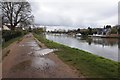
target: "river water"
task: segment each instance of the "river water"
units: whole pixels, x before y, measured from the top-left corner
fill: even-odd
[[[91,53],[96,55],[100,56],[116,61],[118,61],[118,57],[119,59],[118,55],[120,50],[119,44],[120,46],[120,40],[112,38],[94,38],[86,39],[79,37],[74,37],[63,34],[59,35],[53,34],[46,34],[46,38],[55,42],[57,42],[68,46],[73,48],[77,48]]]

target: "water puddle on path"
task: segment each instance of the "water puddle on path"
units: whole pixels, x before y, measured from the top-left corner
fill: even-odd
[[[32,62],[31,66],[38,70],[49,70],[54,68],[55,67],[55,63],[51,60],[50,59],[41,57],[42,58],[36,58],[32,60]]]
[[[25,43],[27,44],[27,45],[31,47],[34,47],[39,46],[36,41],[30,41]]]
[[[37,42],[33,40],[34,41],[30,41],[23,44],[18,45],[22,47],[28,46],[28,48],[29,46],[31,50],[26,54],[29,56],[25,57],[24,61],[20,60],[22,61],[20,62],[13,67],[12,70],[13,71],[19,71],[17,70],[22,71],[28,70],[33,71],[38,70],[36,71],[40,71],[44,70],[42,71],[51,70],[56,66],[54,61],[53,61],[46,56],[44,55],[48,55],[46,54],[51,53],[57,50],[57,49],[42,48],[40,48],[40,47],[37,43]]]
[[[37,42],[33,40],[22,44],[19,44],[20,47],[25,47],[26,46],[30,47],[30,49],[28,53],[26,54],[29,55],[24,58],[22,55],[22,58],[24,59],[20,60],[20,62],[12,67],[12,71],[14,71],[14,72],[19,70],[20,71],[27,71],[25,70],[29,71],[27,70],[31,71],[35,71],[35,70],[39,71],[46,70],[44,71],[49,70],[50,70],[54,68],[55,68],[56,65],[55,65],[54,61],[53,61],[46,56],[44,55],[48,55],[46,54],[56,51],[56,49],[43,48],[39,48],[41,47],[37,44]],[[24,61],[21,60],[25,59],[24,60]]]
[[[51,70],[54,68],[55,68],[56,65],[55,64],[53,61],[47,58],[41,57],[37,58],[39,57],[36,57],[30,60],[26,60],[19,63],[15,65],[13,65],[15,66],[10,69],[14,72],[23,71],[30,71],[28,70],[32,71],[36,71],[35,70],[39,71],[40,69],[40,71],[44,70],[42,71]]]
[[[39,50],[35,50],[28,53],[30,56],[34,56],[38,57],[46,55],[52,52],[56,51],[56,49],[41,49]]]
[[[28,42],[27,41],[27,45],[31,47],[32,51],[28,53],[28,54],[36,56],[43,56],[49,53],[56,51],[58,49],[54,49],[44,48],[40,48],[40,46],[36,43],[38,42],[32,41]]]
[[[24,61],[23,61],[13,66],[11,69],[13,72],[22,71],[29,69],[30,64],[31,66],[32,61],[30,60],[26,60]]]
[[[31,49],[37,51],[35,50],[39,50],[42,49],[38,46],[33,46],[35,47],[31,47]]]
[[[30,41],[28,42],[19,44],[20,47],[27,46],[34,47],[39,45],[34,41]]]

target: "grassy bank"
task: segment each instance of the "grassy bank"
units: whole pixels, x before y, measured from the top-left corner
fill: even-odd
[[[113,61],[108,59],[106,59],[102,57],[100,57],[96,55],[86,52],[85,51],[74,48],[71,48],[67,46],[61,44],[48,40],[42,36],[40,35],[34,34],[34,35],[37,39],[43,43],[48,47],[51,48],[55,48],[59,50],[55,52],[61,60],[62,60],[66,63],[70,65],[75,67],[80,73],[81,74],[85,76],[86,77],[104,78],[114,78],[118,77],[119,73],[118,75],[118,62]]]
[[[7,47],[12,43],[16,41],[22,39],[20,38],[24,36],[23,35],[12,39],[8,41],[3,44],[2,45],[2,49],[3,49]]]
[[[21,37],[28,33],[27,31],[13,31],[9,30],[11,31],[3,30],[2,33],[2,41],[3,39],[2,44],[2,49],[3,49],[8,46],[15,41],[19,40]]]

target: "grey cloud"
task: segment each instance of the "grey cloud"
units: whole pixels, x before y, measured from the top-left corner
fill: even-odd
[[[89,0],[94,2],[89,2],[86,0],[68,0],[53,0],[45,1],[47,0],[42,0],[40,1],[31,3],[34,16],[35,16],[35,23],[38,24],[48,26],[55,26],[53,25],[65,26],[80,27],[84,28],[90,26],[96,27],[96,26],[100,27],[99,26],[111,23],[112,25],[116,25],[117,24],[117,20],[114,20],[118,14],[117,11],[117,4],[118,0],[112,1],[113,0],[109,0],[109,2],[105,2],[105,0],[98,0],[98,3],[97,1]],[[34,0],[36,1],[38,0]]]

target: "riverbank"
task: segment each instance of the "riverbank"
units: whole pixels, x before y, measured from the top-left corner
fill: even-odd
[[[86,77],[91,78],[89,77],[96,78],[117,78],[118,76],[118,62],[113,61],[108,59],[106,59],[102,57],[97,56],[93,54],[86,52],[85,51],[74,48],[71,48],[67,46],[60,44],[57,43],[46,39],[45,37],[35,34],[34,35],[35,37],[43,43],[49,48],[55,48],[59,50],[55,52],[59,58],[65,62],[66,63],[76,68],[80,73],[81,74],[85,76]]]

